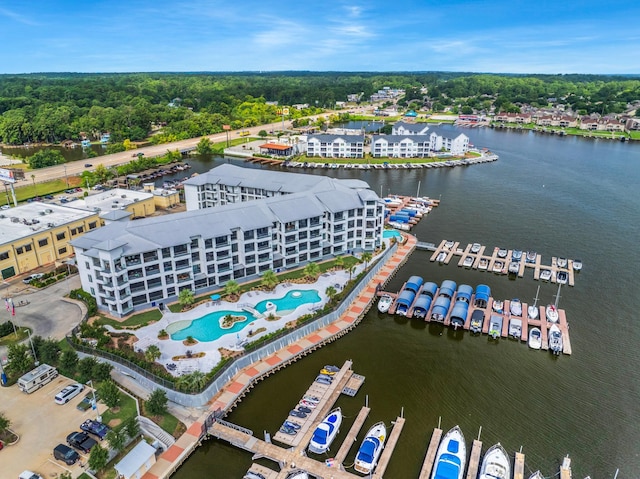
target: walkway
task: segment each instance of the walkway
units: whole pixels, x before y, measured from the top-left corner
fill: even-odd
[[[418,242],[414,236],[405,234],[407,241],[402,244],[363,290],[359,296],[339,319],[292,344],[258,361],[238,372],[212,400],[209,410],[197,421],[166,451],[159,457],[157,461],[142,479],[167,479],[188,457],[199,444],[203,436],[205,419],[214,411],[229,411],[255,382],[270,373],[291,363],[304,351],[315,346],[319,347],[327,341],[341,336],[353,328],[364,316],[376,298],[377,288],[384,286],[402,264],[406,262]]]

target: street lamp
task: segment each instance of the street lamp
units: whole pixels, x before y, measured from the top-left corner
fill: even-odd
[[[98,411],[96,396],[95,391],[92,380],[91,379],[86,382],[86,384],[90,386],[92,390],[93,399],[92,400],[92,408],[96,410],[97,415],[96,420],[101,423],[102,419]]]
[[[69,187],[69,185],[67,173],[67,168],[66,164],[63,164],[64,171],[66,184],[67,190]]]

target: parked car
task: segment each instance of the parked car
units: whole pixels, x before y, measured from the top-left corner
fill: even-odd
[[[0,206],[1,211],[2,210],[6,210],[11,208],[11,206],[7,204]]]
[[[74,450],[68,446],[63,444],[59,444],[54,448],[53,453],[55,459],[64,462],[68,465],[73,465],[80,457],[78,453]]]
[[[89,163],[86,163],[84,166],[87,168],[91,168],[93,165]]]
[[[28,276],[23,279],[23,283],[28,284],[33,280],[42,278],[45,275],[42,273],[35,273]]]
[[[77,384],[72,384],[68,386],[63,389],[56,395],[54,399],[55,403],[60,405],[65,404],[76,396],[84,389],[83,385],[76,383]]]
[[[81,411],[86,411],[90,408],[92,407],[92,402],[94,397],[94,393],[93,391],[89,391],[84,397],[77,405],[77,409]],[[95,397],[96,401],[99,401],[99,395],[97,391],[95,393]]]
[[[91,419],[87,419],[80,425],[80,429],[85,432],[90,433],[96,436],[102,441],[111,429],[106,425],[100,422]]]
[[[18,477],[18,479],[43,479],[42,476],[38,474],[28,470],[24,470]]]
[[[54,198],[54,196],[50,194],[46,195],[45,194],[44,198],[49,200],[53,200]]]
[[[89,453],[91,448],[97,444],[96,440],[92,438],[85,432],[73,432],[67,436],[66,440],[68,445],[84,453]]]

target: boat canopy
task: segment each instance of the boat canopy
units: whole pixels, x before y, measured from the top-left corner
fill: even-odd
[[[359,450],[357,455],[357,459],[361,461],[369,464],[373,463],[375,453],[380,444],[380,442],[377,438],[373,437],[367,437],[363,442]]]
[[[456,301],[452,310],[451,321],[457,320],[463,323],[465,322],[468,314],[468,304],[463,301]]]
[[[409,308],[413,302],[415,298],[415,292],[406,289],[402,291],[402,292],[397,299],[397,305],[403,305]]]
[[[441,285],[440,289],[439,296],[448,296],[449,298],[453,297],[453,293],[454,293],[457,287],[457,285],[454,281],[450,280],[444,280]]]
[[[411,276],[406,283],[405,290],[410,290],[414,292],[415,293],[417,293],[424,281],[422,277],[418,276]]]
[[[314,432],[312,439],[315,442],[320,445],[324,445],[328,443],[328,438],[334,428],[333,424],[328,424],[324,422],[319,425]]]
[[[471,286],[463,284],[458,287],[456,298],[456,301],[463,301],[467,303],[469,303],[472,295],[473,293],[473,289]]]
[[[481,284],[476,287],[475,296],[475,306],[485,308],[488,303],[491,293],[490,287],[483,284]]]
[[[438,288],[437,284],[432,282],[425,282],[423,286],[421,293],[423,295],[427,295],[433,298]]]
[[[425,315],[428,310],[432,302],[432,298],[429,296],[424,294],[420,294],[414,305],[414,314],[417,312],[421,312]]]
[[[434,305],[432,309],[432,317],[439,316],[443,319],[445,318],[449,310],[450,304],[450,298],[439,296],[435,301]]]

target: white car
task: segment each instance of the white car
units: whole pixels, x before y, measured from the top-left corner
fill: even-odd
[[[18,477],[18,479],[43,479],[42,476],[38,474],[28,470],[24,470]]]
[[[45,275],[42,273],[36,273],[26,277],[23,279],[23,283],[28,284],[33,280],[42,278]]]
[[[55,403],[60,405],[65,404],[78,395],[85,387],[81,384],[75,383],[77,384],[72,384],[66,387],[57,394],[54,399]]]

